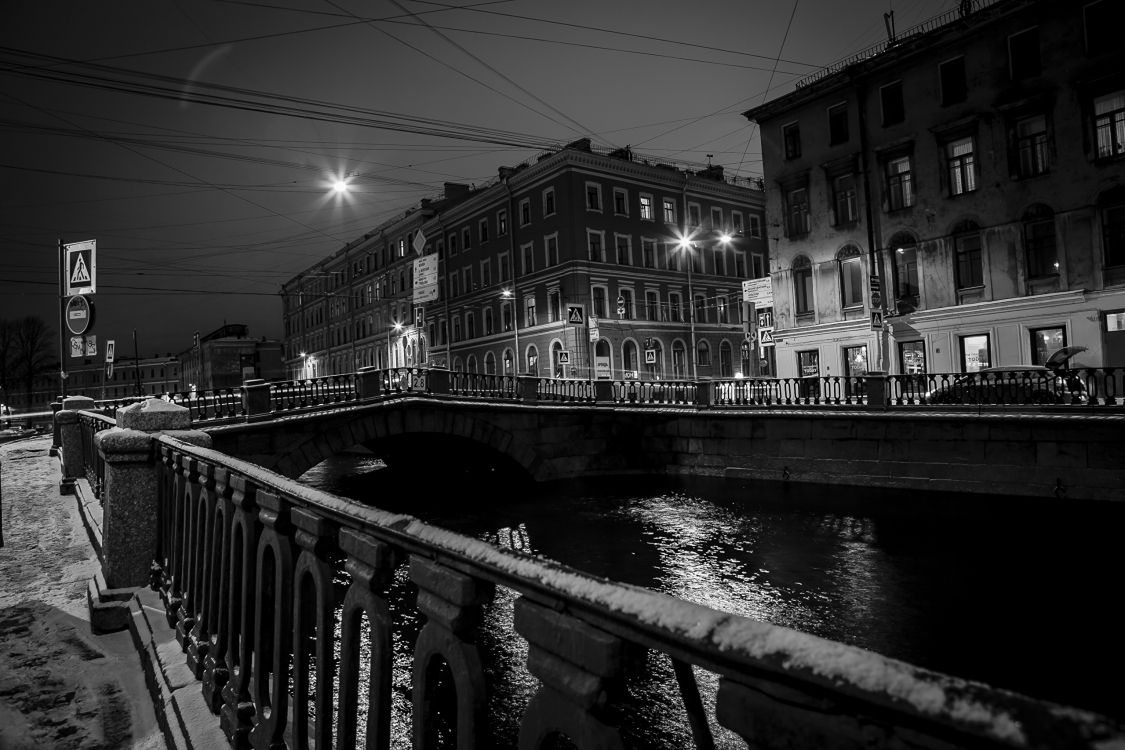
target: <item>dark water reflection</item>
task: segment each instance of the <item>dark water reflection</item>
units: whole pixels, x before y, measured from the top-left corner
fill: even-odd
[[[641,478],[506,490],[503,482],[417,486],[415,482],[401,483],[369,457],[338,456],[309,471],[301,481],[391,511],[408,513],[448,529],[555,559],[590,573],[658,590],[701,604],[855,645],[920,666],[1125,719],[1125,692],[1118,677],[1125,667],[1125,652],[1116,611],[1121,597],[1123,507],[1106,504],[1067,503],[727,480]],[[501,590],[489,611],[485,641],[496,683],[508,686],[491,699],[512,724],[496,728],[498,736],[514,736],[515,722],[536,685],[524,668],[525,643],[510,631],[513,594]],[[671,748],[687,740],[670,666],[662,655],[650,654],[641,669],[673,685],[670,695],[655,687],[660,679],[639,680],[639,703],[658,706],[641,724],[638,742],[650,746],[655,735]],[[396,674],[396,714],[409,709],[409,666]],[[395,655],[408,658],[418,623],[411,618],[406,635],[396,636]],[[397,608],[412,608],[411,587],[403,578],[396,587]],[[713,694],[713,681],[703,680],[702,692]]]

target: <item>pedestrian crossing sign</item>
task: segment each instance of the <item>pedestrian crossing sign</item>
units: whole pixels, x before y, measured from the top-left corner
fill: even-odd
[[[91,294],[96,291],[95,270],[96,239],[64,245],[64,296],[69,297],[82,294]]]
[[[567,310],[567,319],[569,324],[578,325],[583,325],[585,321],[584,318],[584,309],[582,305],[568,305]]]

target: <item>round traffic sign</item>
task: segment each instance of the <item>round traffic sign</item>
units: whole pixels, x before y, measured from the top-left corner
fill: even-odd
[[[77,295],[69,298],[66,305],[65,317],[68,330],[75,335],[82,335],[88,331],[93,321],[93,304],[83,295]]]

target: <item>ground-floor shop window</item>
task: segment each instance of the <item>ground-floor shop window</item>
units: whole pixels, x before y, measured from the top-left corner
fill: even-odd
[[[1061,327],[1044,327],[1030,330],[1030,340],[1031,362],[1036,365],[1044,365],[1051,354],[1067,344],[1065,328]]]
[[[968,373],[975,372],[991,366],[989,334],[978,334],[960,337],[960,357],[961,371]]]

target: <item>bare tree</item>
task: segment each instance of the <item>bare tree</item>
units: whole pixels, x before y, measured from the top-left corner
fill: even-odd
[[[14,337],[15,326],[13,322],[6,319],[0,319],[0,403],[10,399],[10,392],[14,377],[14,354],[15,350]]]
[[[40,317],[28,316],[12,322],[12,353],[11,364],[13,381],[17,378],[22,379],[30,404],[34,391],[35,377],[48,371],[55,365],[55,357],[53,353],[54,339],[53,334],[47,324]]]

